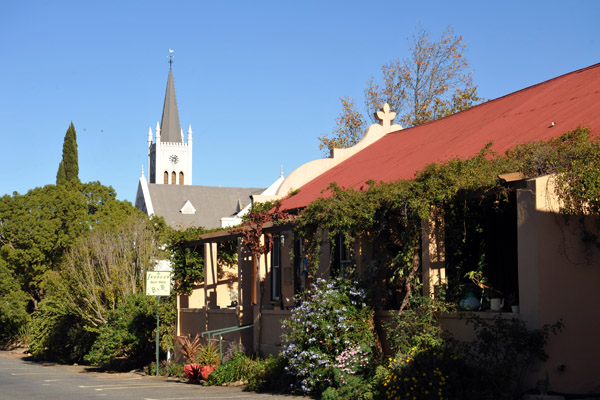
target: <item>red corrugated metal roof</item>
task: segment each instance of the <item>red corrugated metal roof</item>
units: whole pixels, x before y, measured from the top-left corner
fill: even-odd
[[[283,208],[288,209],[303,207],[317,198],[328,194],[320,193],[332,182],[336,182],[340,187],[360,189],[369,180],[390,182],[401,179],[410,179],[428,164],[458,157],[467,158],[476,155],[488,142],[493,142],[492,150],[501,154],[519,144],[547,139],[558,136],[580,126],[588,127],[595,135],[600,129],[600,63],[587,68],[576,71],[521,90],[448,117],[419,126],[391,133],[301,187],[299,193],[283,201]]]

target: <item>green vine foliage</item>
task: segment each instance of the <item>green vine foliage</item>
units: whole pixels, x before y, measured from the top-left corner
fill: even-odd
[[[221,230],[219,229],[208,230],[202,227],[192,227],[181,231],[173,230],[170,235],[167,246],[170,253],[175,283],[174,291],[179,294],[191,294],[196,285],[204,281],[204,249],[203,244],[193,246],[183,245],[199,239],[202,234]],[[218,243],[217,253],[219,267],[236,265],[237,261],[237,241],[224,241]]]
[[[172,231],[169,239],[168,246],[171,256],[171,260],[173,268],[173,277],[175,281],[174,291],[179,294],[190,294],[198,282],[202,282],[204,278],[204,264],[203,247],[184,247],[183,243],[198,239],[200,235],[207,231],[201,227],[199,228],[191,228],[181,231]]]
[[[401,297],[406,298],[419,283],[415,268],[420,250],[421,221],[428,219],[438,210],[451,213],[461,201],[477,205],[500,206],[508,201],[509,188],[498,178],[501,174],[520,172],[530,178],[553,173],[557,174],[557,194],[564,203],[563,212],[600,214],[600,176],[598,169],[600,158],[600,143],[590,137],[588,129],[578,128],[573,131],[551,140],[521,145],[501,156],[491,151],[491,143],[487,145],[475,156],[466,160],[456,159],[441,163],[428,165],[411,180],[401,180],[389,183],[366,182],[364,187],[344,189],[333,183],[326,190],[328,196],[312,201],[295,220],[295,233],[303,239],[303,249],[309,261],[313,275],[318,269],[318,262],[322,245],[328,241],[333,245],[335,238],[340,234],[348,244],[361,238],[372,250],[373,256],[363,279],[376,279],[392,290],[401,289]],[[386,308],[384,293],[379,293],[380,299],[374,294],[374,303]]]

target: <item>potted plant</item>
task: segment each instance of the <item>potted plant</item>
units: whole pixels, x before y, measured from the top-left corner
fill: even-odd
[[[467,273],[466,272],[465,277],[470,279],[477,287],[481,289],[481,297],[480,304],[483,304],[483,299],[490,300],[491,307],[493,311],[499,311],[504,305],[504,300],[498,296],[503,296],[502,292],[489,286],[486,278],[481,271],[471,271]]]
[[[200,335],[196,334],[193,340],[190,340],[190,336],[181,337],[177,338],[181,346],[180,352],[182,353],[185,359],[188,363],[184,365],[184,372],[188,378],[189,382],[194,383],[199,381],[201,374],[201,368],[200,364],[196,363],[196,356],[198,352],[202,346],[200,343]]]

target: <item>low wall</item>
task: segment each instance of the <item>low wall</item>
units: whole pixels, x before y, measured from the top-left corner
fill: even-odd
[[[485,320],[490,320],[497,317],[506,318],[515,318],[520,319],[520,314],[507,312],[480,312],[442,313],[436,316],[441,324],[443,329],[451,333],[454,338],[458,340],[467,342],[471,341],[476,337],[472,326],[467,325],[467,320],[470,315],[478,317]],[[393,310],[378,311],[375,315],[375,322],[376,330],[381,341],[383,350],[386,355],[393,355],[386,337],[387,324],[391,323],[397,311]]]
[[[262,310],[262,321],[259,338],[260,342],[260,352],[264,355],[276,355],[281,352],[282,348],[281,336],[282,332],[281,324],[283,319],[289,318],[291,315],[291,311],[287,310]],[[255,334],[258,334],[258,330],[255,323]]]
[[[180,312],[179,319],[180,324],[179,329],[180,336],[186,336],[190,335],[192,337],[206,330],[206,313],[205,308],[183,308],[178,311]]]
[[[231,341],[241,341],[245,348],[255,352],[259,350],[254,347],[260,346],[260,352],[265,355],[277,355],[281,350],[282,320],[291,317],[291,310],[263,310],[260,327],[255,321],[254,329],[247,329],[223,335],[224,350]],[[181,336],[194,335],[205,331],[244,325],[250,323],[248,312],[244,313],[243,307],[222,309],[180,309],[180,316],[181,325],[180,332]],[[445,313],[438,316],[443,328],[448,331],[457,339],[463,341],[471,341],[474,337],[473,328],[466,324],[468,313]],[[386,325],[392,321],[396,311],[392,310],[386,310],[375,313],[375,327],[385,355],[392,355],[386,336]],[[519,314],[488,312],[475,312],[469,313],[483,319],[491,319],[499,315],[504,318],[520,318]],[[256,336],[256,342],[252,339]],[[205,320],[208,314],[208,321]]]

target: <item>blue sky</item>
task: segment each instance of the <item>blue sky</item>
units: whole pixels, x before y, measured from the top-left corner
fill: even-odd
[[[0,195],[25,192],[32,188],[54,183],[64,135],[72,120],[77,130],[81,181],[99,181],[116,189],[119,198],[134,201],[142,165],[147,168],[146,144],[148,129],[160,121],[168,71],[168,48],[175,49],[174,76],[181,125],[185,132],[191,123],[194,134],[194,185],[265,187],[277,178],[282,164],[285,176],[302,164],[320,156],[317,137],[332,130],[341,108],[339,96],[352,96],[362,111],[364,83],[372,76],[379,77],[381,64],[407,55],[408,39],[418,26],[427,29],[436,40],[449,25],[465,39],[468,60],[481,97],[492,99],[600,61],[600,39],[597,28],[600,2],[593,0],[553,1],[423,1],[419,2],[323,1],[145,1],[13,1],[0,4],[0,36],[2,89],[0,99],[1,176]]]

